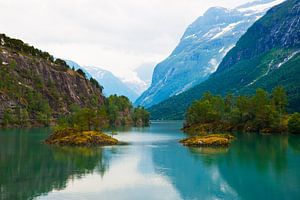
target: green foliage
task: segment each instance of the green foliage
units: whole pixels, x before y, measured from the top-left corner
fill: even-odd
[[[133,115],[132,114],[133,121],[135,126],[149,126],[150,115],[151,114],[142,107],[136,107],[138,108],[134,108]]]
[[[71,113],[67,115],[61,116],[58,121],[57,129],[66,128],[73,128],[84,131],[85,130],[101,130],[110,126],[128,125],[145,126],[149,125],[149,113],[143,108],[139,107],[134,109],[131,103],[127,97],[123,96],[112,95],[106,99],[106,104],[97,108],[80,108],[78,105],[74,104],[70,106]]]
[[[188,109],[186,113],[186,125],[191,126],[195,124],[214,124],[220,126],[226,127],[226,129],[236,129],[240,128],[247,131],[282,132],[287,130],[286,125],[284,124],[286,115],[285,111],[286,105],[286,93],[282,87],[278,87],[273,90],[271,97],[264,89],[257,89],[256,94],[251,97],[243,96],[234,97],[230,94],[223,98],[220,96],[215,96],[210,93],[205,93],[201,99],[194,102],[192,104]]]
[[[56,64],[64,67],[69,68],[69,67],[65,61],[61,59],[57,58],[54,62]]]
[[[72,91],[81,102],[75,101],[83,107],[90,107],[98,109],[104,102],[102,95],[102,88],[96,80],[92,79],[89,84],[86,80],[83,85],[81,80],[76,79],[79,87],[68,88],[62,85],[60,80],[69,81],[74,80],[74,76],[80,76],[76,73],[70,72],[65,73],[69,67],[63,59],[54,59],[50,54],[41,51],[24,43],[20,40],[13,39],[0,34],[1,43],[0,46],[0,51],[5,53],[0,53],[0,93],[3,98],[12,105],[13,116],[17,116],[14,122],[8,116],[5,120],[5,124],[16,126],[25,126],[37,123],[47,125],[60,114],[68,112],[70,108],[68,105],[74,104],[74,96],[67,93]],[[86,83],[89,87],[94,84],[99,90],[90,91],[86,92],[84,86]],[[0,112],[1,121],[3,121],[4,112],[2,108]],[[2,65],[2,60],[9,64]],[[68,78],[64,79],[65,75]]]
[[[107,110],[109,118],[109,121],[111,125],[123,125],[130,124],[131,119],[128,119],[128,116],[131,116],[131,111],[133,107],[132,104],[128,98],[124,96],[111,95],[111,96],[107,98]]]
[[[48,102],[40,93],[33,91],[29,91],[25,94],[25,98],[27,101],[27,108],[30,113],[32,113],[34,118],[40,123],[47,126],[50,124],[50,120],[52,115],[52,111],[50,106]]]
[[[5,127],[9,125],[14,124],[16,121],[15,116],[12,109],[10,108],[6,108],[4,111],[2,125]]]
[[[81,75],[84,77],[86,77],[86,75],[83,71],[82,69],[77,69],[76,71]]]
[[[295,113],[291,115],[289,120],[288,123],[289,132],[292,133],[296,134],[300,134],[300,115],[299,113]]]
[[[285,112],[286,110],[287,104],[288,106],[288,101],[287,96],[285,90],[282,86],[278,86],[274,88],[272,92],[272,96],[273,102],[280,114]]]
[[[300,67],[299,38],[300,34],[297,34],[299,29],[299,24],[293,24],[293,21],[297,20],[299,5],[299,0],[289,0],[271,9],[261,18],[255,22],[239,40],[234,47],[226,55],[218,67],[217,71],[210,76],[207,80],[185,92],[175,96],[149,108],[153,119],[182,119],[184,110],[191,105],[193,101],[201,98],[202,94],[208,90],[214,94],[223,95],[230,92],[236,95],[254,95],[256,88],[263,88],[269,92],[278,85],[282,85],[285,89],[289,100],[287,110],[289,112],[300,112]]]
[[[73,106],[72,112],[70,114],[60,117],[58,121],[58,125],[57,128],[65,128],[69,127],[74,128],[78,130],[84,131],[91,130],[100,130],[108,126],[108,117],[105,109],[103,108],[96,109],[88,108],[80,108],[76,106]]]
[[[91,77],[90,80],[91,83],[97,87],[97,88],[102,90],[103,88],[98,82],[98,81]]]
[[[0,34],[0,38],[3,39],[4,43],[4,46],[14,49],[18,51],[23,52],[29,54],[33,56],[37,56],[44,59],[49,60],[47,61],[53,62],[54,60],[53,56],[46,52],[40,51],[42,50],[37,49],[32,46],[30,46],[22,41],[20,40],[7,37],[5,34]]]
[[[29,116],[28,112],[26,108],[22,108],[18,107],[17,109],[18,123],[21,127],[26,127],[29,123]]]
[[[49,126],[50,122],[50,120],[51,116],[49,114],[41,112],[36,112],[36,118],[38,123],[39,121],[39,123],[44,125],[45,126]]]

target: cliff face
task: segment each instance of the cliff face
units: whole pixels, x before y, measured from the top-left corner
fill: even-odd
[[[300,106],[300,45],[300,0],[288,0],[283,3],[272,8],[261,18],[251,26],[236,44],[236,46],[227,53],[216,71],[207,80],[185,92],[179,95],[172,97],[165,101],[150,108],[151,115],[153,119],[183,119],[186,108],[195,100],[201,98],[202,94],[207,91],[220,95],[226,95],[226,93],[231,93],[235,95],[246,94],[246,95],[253,94],[257,88],[262,88],[269,92],[275,87],[279,85],[284,87],[287,93],[289,102],[288,107],[288,112],[300,112]]]
[[[298,49],[300,45],[300,5],[299,7],[300,1],[298,0],[291,0],[279,6],[276,6],[269,11],[261,20],[257,21],[237,43],[235,47],[227,54],[218,68],[217,73],[224,71],[238,63],[244,60],[251,59],[256,56],[258,56],[275,48],[277,49],[281,48],[283,49],[294,48]]]
[[[199,84],[208,79],[211,74],[217,70],[219,64],[230,49],[234,47],[236,43],[240,38],[255,21],[265,14],[268,9],[283,0],[262,0],[243,5],[234,9],[229,9],[217,7],[210,8],[204,15],[200,17],[188,27],[179,43],[170,56],[156,66],[153,75],[151,86],[136,100],[135,104],[147,107],[157,104],[170,97],[178,95]]]
[[[102,93],[102,87],[93,83],[79,73],[70,69],[62,60],[58,59],[54,61],[53,57],[46,53],[29,46],[21,41],[9,38],[4,35],[0,35],[0,74],[1,78],[0,83],[0,122],[12,121],[21,124],[23,119],[32,123],[39,122],[44,123],[44,120],[50,121],[58,116],[69,112],[73,104],[79,105],[83,107],[89,106],[96,107],[104,104],[105,99]]]

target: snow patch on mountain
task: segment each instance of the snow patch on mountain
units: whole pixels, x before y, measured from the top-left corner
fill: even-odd
[[[270,8],[283,2],[285,0],[276,0],[269,3],[261,4],[260,4],[249,7],[242,7],[238,9],[237,10],[241,12],[250,12],[254,13],[253,12],[257,13],[259,12],[263,12]]]
[[[170,97],[174,95],[178,95],[186,91],[192,87],[195,81],[192,82],[187,84],[182,88],[182,89],[171,94]]]
[[[218,33],[213,37],[210,39],[212,40],[216,39],[229,32],[233,30],[237,25],[242,23],[244,21],[240,21],[238,22],[229,24],[229,25],[222,29],[219,28],[220,32]]]
[[[300,53],[300,50],[298,50],[294,52],[293,53],[283,60],[283,62],[280,62],[277,66],[276,68],[279,68],[286,63],[295,56],[299,53]]]
[[[270,73],[271,70],[275,70],[279,68],[290,60],[299,53],[300,53],[300,50],[298,50],[294,52],[289,55],[288,57],[284,58],[282,62],[278,63],[279,64],[274,63],[274,60],[271,61],[268,65],[267,71],[263,74],[257,78],[247,85],[247,86],[251,86],[252,85],[256,82],[262,78],[266,76]]]
[[[213,58],[209,61],[210,67],[208,67],[205,71],[205,73],[210,74],[216,71],[219,64],[219,62],[214,58]]]
[[[223,46],[219,51],[219,53],[223,52],[225,48]]]
[[[196,34],[192,34],[192,35],[187,36],[182,39],[196,38],[197,38]]]
[[[179,43],[170,56],[157,65],[155,68],[151,85],[138,99],[134,104],[149,107],[162,101],[172,96],[180,93],[206,80],[211,74],[217,70],[219,64],[227,53],[233,48],[238,40],[256,20],[262,17],[269,8],[283,1],[284,0],[262,0],[248,3],[235,9],[229,9],[218,7],[210,8],[201,16],[188,26]]]

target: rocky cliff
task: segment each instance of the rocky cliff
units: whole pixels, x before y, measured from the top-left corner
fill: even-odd
[[[94,81],[90,81],[82,74],[69,68],[63,60],[55,59],[50,55],[24,43],[21,40],[13,39],[1,34],[0,37],[0,97],[0,122],[18,125],[24,125],[24,123],[43,124],[48,124],[60,114],[68,113],[74,104],[83,107],[96,107],[104,104],[105,99],[102,93],[102,87]]]
[[[217,70],[218,66],[228,51],[233,48],[239,39],[255,21],[265,14],[268,9],[283,1],[281,0],[262,0],[246,4],[233,9],[229,9],[218,7],[211,8],[196,20],[188,27],[177,46],[170,56],[156,66],[153,75],[152,83],[149,89],[144,92],[137,100],[134,104],[149,107],[162,101],[168,98],[179,94],[206,80],[211,74]]]
[[[173,97],[155,106],[150,109],[153,118],[182,119],[185,111],[192,101],[200,98],[204,92],[209,91],[215,94],[224,95],[229,92],[236,95],[243,94],[253,94],[257,88],[263,88],[269,92],[276,86],[280,85],[284,87],[287,92],[289,103],[288,108],[290,112],[300,111],[300,53],[300,0],[288,0],[283,3],[274,7],[264,16],[251,26],[246,33],[242,36],[233,49],[229,51],[219,66],[216,72],[210,76],[207,80],[202,83],[179,95]]]

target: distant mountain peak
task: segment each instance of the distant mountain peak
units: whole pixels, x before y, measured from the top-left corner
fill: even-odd
[[[275,87],[280,85],[284,87],[287,93],[289,102],[288,107],[289,111],[294,112],[300,111],[300,49],[300,0],[288,0],[273,7],[264,16],[254,23],[238,41],[235,46],[226,54],[218,68],[208,79],[186,91],[149,108],[153,119],[183,119],[186,108],[195,100],[200,98],[205,92],[209,91],[214,94],[221,95],[225,95],[229,93],[236,95],[244,94],[249,95],[255,93],[256,88],[262,88],[270,92]],[[269,0],[264,2],[270,3]]]
[[[78,69],[82,69],[85,73],[88,78],[94,77],[92,78],[96,79],[104,88],[103,91],[104,95],[108,96],[114,94],[127,96],[133,103],[139,95],[128,87],[128,86],[112,73],[110,71],[102,69],[98,67],[94,66],[81,66],[75,62],[70,60],[66,60],[67,64],[72,67],[73,67],[77,70]]]
[[[135,103],[137,105],[142,105],[148,107],[158,103],[174,95],[177,95],[206,80],[211,74],[217,70],[219,64],[228,51],[233,48],[238,40],[254,22],[264,15],[269,8],[281,2],[282,0],[266,0],[253,2],[240,6],[235,9],[230,9],[219,7],[213,7],[209,9],[201,16],[196,19],[186,30],[177,46],[173,51],[170,56],[157,65],[154,70],[151,86],[139,97]]]

